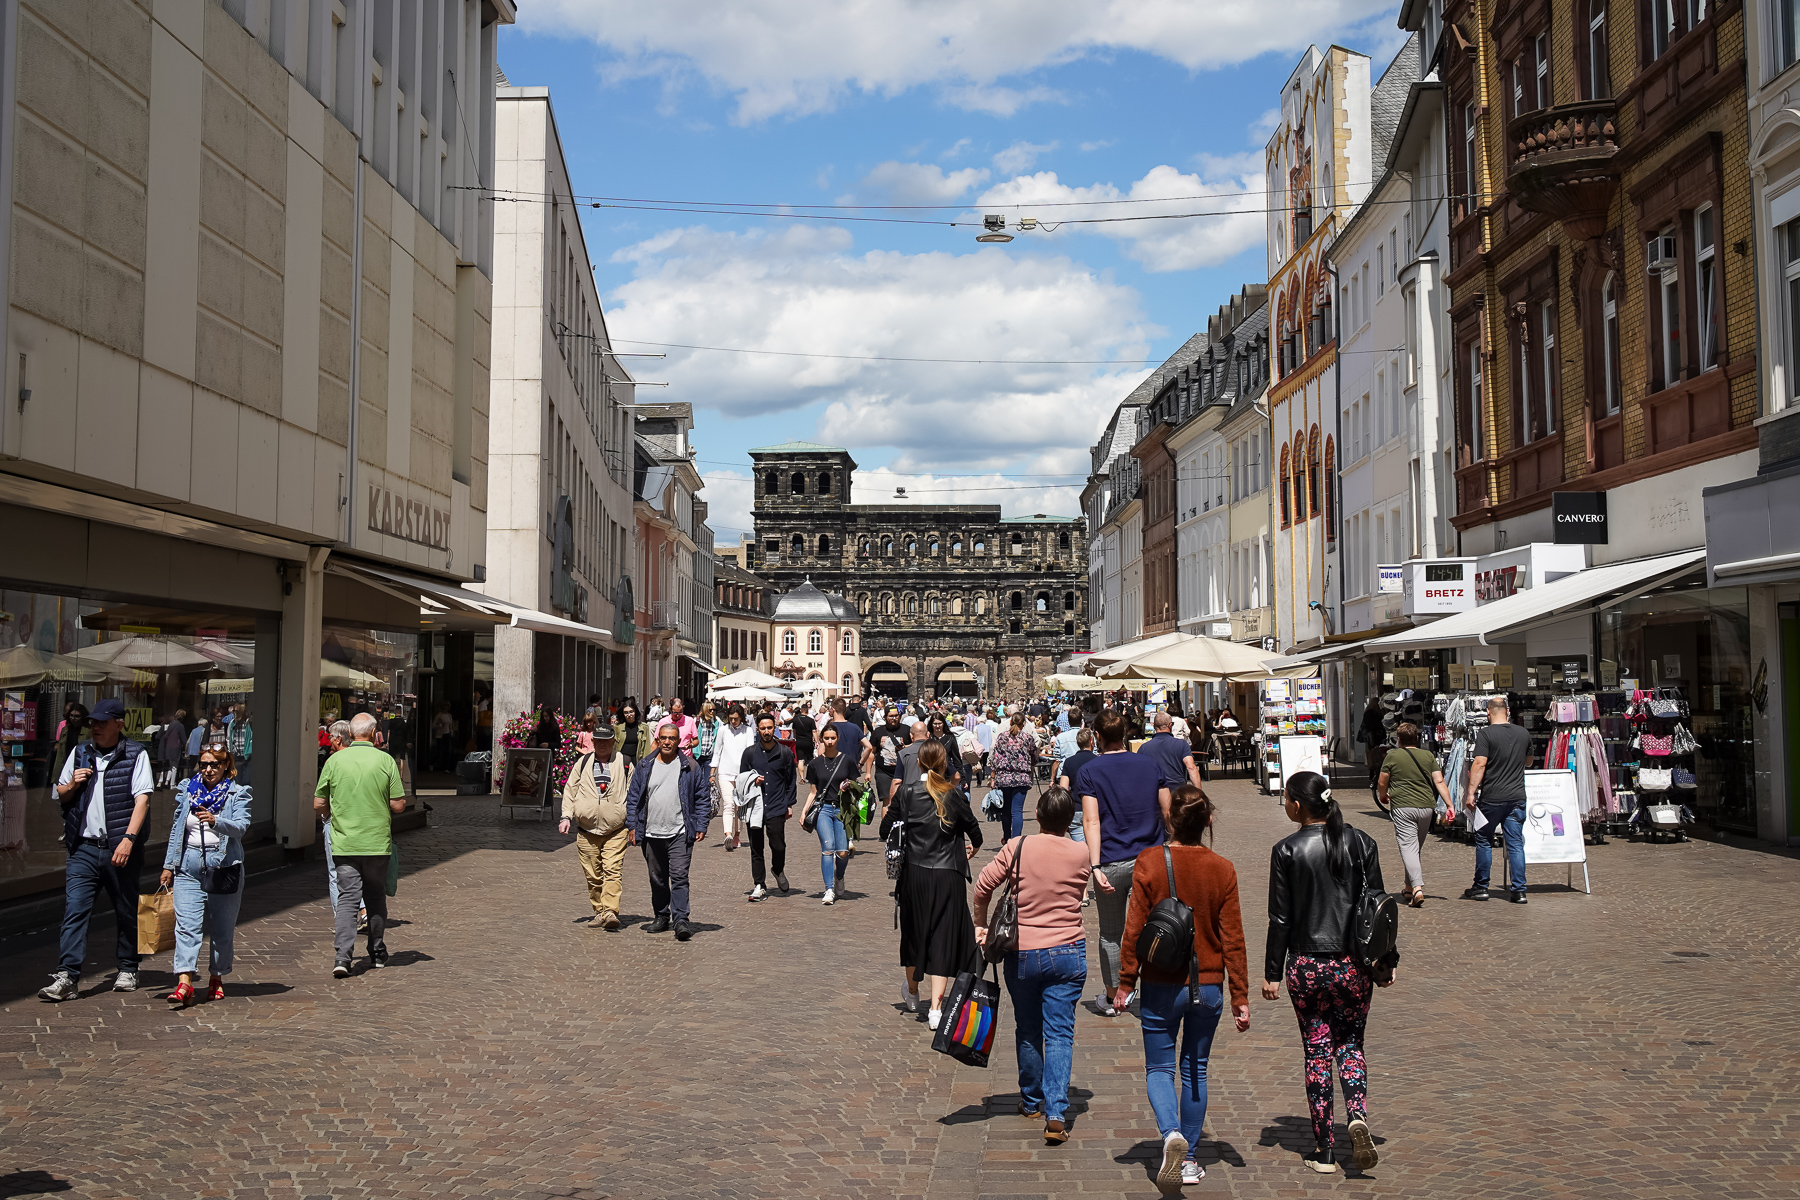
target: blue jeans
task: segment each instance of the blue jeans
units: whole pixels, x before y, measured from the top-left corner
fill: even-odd
[[[1009,953],[1004,960],[1004,977],[1015,1008],[1015,1038],[1021,1096],[1026,1111],[1043,1111],[1047,1120],[1065,1120],[1072,1063],[1075,1007],[1080,997],[1087,973],[1085,939],[1067,945]]]
[[[88,926],[98,891],[104,890],[112,902],[116,924],[118,969],[138,970],[137,929],[138,878],[142,867],[142,852],[134,840],[132,853],[124,867],[114,866],[107,847],[83,841],[68,856],[65,885],[65,911],[61,931],[59,968],[79,979],[85,955]]]
[[[1202,985],[1198,990],[1199,1004],[1190,1006],[1187,984],[1140,983],[1141,1028],[1145,1051],[1147,1093],[1162,1137],[1178,1129],[1192,1148],[1200,1138],[1207,1108],[1207,1066],[1213,1039],[1224,1007],[1221,985]],[[1181,1042],[1179,1060],[1180,1087],[1178,1092],[1176,1040],[1178,1028]]]
[[[848,838],[840,810],[833,804],[820,804],[815,808],[816,828],[821,847],[821,868],[824,887],[829,890],[841,886],[843,869],[848,849]]]
[[[1003,841],[1008,840],[1022,833],[1025,799],[1029,789],[1028,785],[1004,785],[1001,789],[1006,802],[1002,811]]]
[[[1526,868],[1522,832],[1525,816],[1525,805],[1523,800],[1509,804],[1479,804],[1480,809],[1490,822],[1490,826],[1476,836],[1476,860],[1474,886],[1485,889],[1489,884],[1492,859],[1492,836],[1496,829],[1503,834],[1506,847],[1510,890],[1523,893],[1526,888]]]
[[[242,882],[234,894],[207,894],[201,885],[202,855],[199,847],[189,845],[175,874],[172,887],[176,921],[173,969],[177,974],[195,972],[203,932],[210,942],[209,955],[210,975],[224,976],[232,971],[235,926],[245,886]],[[208,851],[204,862],[216,867],[222,864],[218,851]]]

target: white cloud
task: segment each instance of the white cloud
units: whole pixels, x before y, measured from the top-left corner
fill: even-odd
[[[1109,182],[1082,187],[1063,184],[1054,172],[1041,172],[997,184],[977,198],[977,206],[988,211],[1004,207],[1010,217],[1031,216],[1049,224],[1098,217],[1135,219],[1090,225],[1064,224],[1049,234],[1056,238],[1081,230],[1125,242],[1125,253],[1152,272],[1187,270],[1224,263],[1263,240],[1265,227],[1261,153],[1222,157],[1202,156],[1209,166],[1225,168],[1211,179],[1159,164],[1123,191]],[[1214,214],[1183,219],[1144,219],[1184,213]],[[1097,202],[1141,201],[1129,204]]]
[[[1042,514],[1074,517],[1081,514],[1079,498],[1084,480],[1040,480],[1024,478],[1014,473],[935,475],[928,472],[909,472],[883,467],[858,470],[853,479],[853,503],[914,503],[924,506],[972,504],[998,504],[1006,516]],[[898,487],[907,489],[904,501],[895,495]]]
[[[958,140],[939,156],[944,160],[952,160],[960,156],[972,143],[972,138],[964,137]]]
[[[707,524],[715,532],[715,544],[721,547],[739,544],[744,533],[754,533],[752,514],[754,498],[754,482],[748,471],[713,468],[701,473],[705,485],[700,495],[708,505]]]
[[[1086,141],[1080,143],[1079,148],[1082,152],[1091,152],[1109,147],[1114,144],[1114,139],[1104,139],[1106,140]]]
[[[1058,143],[1035,144],[1021,140],[1014,143],[993,156],[992,162],[996,168],[1004,174],[1016,176],[1030,170],[1040,156],[1057,148]]]
[[[860,182],[865,196],[871,193],[899,204],[939,204],[955,202],[973,188],[986,182],[991,174],[986,169],[966,168],[947,173],[940,167],[934,164],[886,161],[873,168]]]
[[[980,4],[898,3],[890,0],[738,0],[726,5],[713,0],[540,0],[520,8],[520,25],[528,31],[585,36],[614,52],[606,73],[613,79],[648,76],[677,81],[694,75],[736,98],[739,123],[828,110],[853,93],[892,96],[918,86],[935,87],[950,104],[1006,116],[1029,104],[1062,99],[1054,90],[1016,77],[1093,55],[1128,49],[1162,57],[1193,70],[1236,64],[1270,51],[1296,51],[1390,13],[1392,0],[1212,0],[989,0]]]
[[[633,266],[633,278],[608,294],[609,328],[616,339],[879,357],[1036,360],[1140,360],[1162,330],[1146,322],[1136,292],[1059,255],[1019,255],[989,248],[912,254],[855,250],[850,234],[835,225],[737,234],[692,227],[661,234],[614,256]],[[744,422],[762,442],[801,438],[857,448],[893,447],[901,453],[894,470],[920,474],[1018,469],[1018,461],[1051,461],[1046,470],[1083,470],[1064,461],[1071,446],[1084,451],[1107,414],[1146,374],[1136,365],[1024,365],[872,361],[670,350],[656,375],[671,382],[668,398],[692,400],[707,421],[706,409]],[[747,525],[747,503],[727,470],[707,497],[719,522]],[[785,412],[823,404],[818,420],[782,417]],[[718,445],[712,456],[728,460],[733,454]]]

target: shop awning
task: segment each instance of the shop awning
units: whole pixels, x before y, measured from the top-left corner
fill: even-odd
[[[1361,642],[1360,649],[1368,654],[1492,645],[1554,620],[1581,615],[1615,595],[1651,589],[1700,569],[1706,550],[1694,549],[1644,559],[1589,568],[1553,581],[1407,631]]]
[[[510,624],[513,610],[495,599],[443,581],[349,559],[333,558],[327,562],[326,573],[339,575],[378,590],[419,608],[422,625],[434,623],[434,617],[446,614],[491,625]]]
[[[703,671],[712,676],[721,677],[725,674],[722,670],[711,663],[698,658],[692,658],[691,661]]]
[[[510,626],[548,634],[567,636],[596,643],[614,650],[623,649],[609,631],[539,611],[508,604],[503,609],[511,615]]]
[[[1287,655],[1269,665],[1273,668],[1284,668],[1323,664],[1362,655],[1372,642],[1384,637],[1397,636],[1400,631],[1389,633],[1379,630],[1361,630],[1327,636],[1327,644],[1304,651]]]

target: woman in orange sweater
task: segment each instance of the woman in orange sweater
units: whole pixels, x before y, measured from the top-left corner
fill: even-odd
[[[1214,806],[1198,786],[1183,785],[1171,797],[1170,822],[1173,841],[1166,861],[1163,846],[1143,851],[1135,861],[1115,1007],[1125,1007],[1134,984],[1141,986],[1140,1007],[1148,1096],[1164,1141],[1164,1158],[1156,1182],[1166,1190],[1197,1182],[1205,1175],[1194,1154],[1207,1108],[1207,1067],[1214,1035],[1223,1011],[1223,993],[1228,983],[1236,1027],[1241,1033],[1249,1028],[1247,959],[1234,865],[1201,843],[1213,824]],[[1193,910],[1198,988],[1191,995],[1189,971],[1167,972],[1137,960],[1137,940],[1154,906],[1170,895],[1169,864],[1173,869],[1176,898]]]

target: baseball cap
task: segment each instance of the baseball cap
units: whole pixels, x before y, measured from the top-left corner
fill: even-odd
[[[97,703],[90,712],[89,717],[92,722],[97,722],[115,720],[124,720],[126,713],[122,702],[116,699],[103,699]]]
[[[592,732],[592,739],[597,742],[612,742],[616,740],[613,728],[610,724],[600,722]]]

